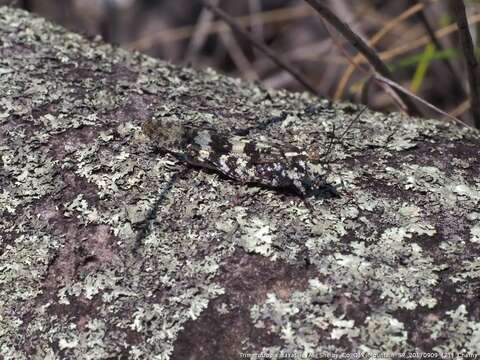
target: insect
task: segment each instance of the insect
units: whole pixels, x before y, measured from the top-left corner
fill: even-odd
[[[294,193],[303,197],[338,196],[336,190],[310,169],[311,155],[306,151],[291,145],[270,144],[242,136],[236,136],[210,129],[182,124],[177,120],[166,118],[146,121],[142,127],[146,135],[152,140],[155,147],[172,154],[182,161],[193,166],[209,169],[222,174],[226,177],[243,184],[252,184]]]

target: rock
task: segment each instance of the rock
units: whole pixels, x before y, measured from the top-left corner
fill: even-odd
[[[214,73],[179,67],[84,38],[27,13],[2,6],[0,18],[0,359],[231,359],[276,356],[330,357],[363,352],[366,358],[393,353],[473,354],[480,352],[480,245],[480,138],[477,131],[446,122],[367,112],[354,120],[360,109],[350,104],[334,104],[302,94],[268,90]],[[297,195],[241,184],[212,171],[191,167],[158,150],[141,130],[144,121],[165,117],[259,139],[313,150],[321,154],[318,169],[338,192],[339,197],[308,199],[309,205]]]

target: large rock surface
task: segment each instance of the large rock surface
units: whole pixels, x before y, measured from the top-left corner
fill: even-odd
[[[76,35],[24,12],[2,6],[0,13],[0,359],[236,359],[252,354],[264,356],[283,353],[321,356],[365,351],[371,357],[383,352],[436,352],[444,354],[480,353],[480,138],[477,132],[451,124],[366,111],[322,161],[328,182],[338,188],[339,198],[310,200],[311,211],[297,195],[236,183],[213,172],[190,168],[168,155],[154,151],[141,126],[146,119],[167,117],[224,130],[250,130],[247,136],[323,150],[344,132],[359,110],[348,104],[335,105],[301,94],[269,91],[216,74],[177,67]]]

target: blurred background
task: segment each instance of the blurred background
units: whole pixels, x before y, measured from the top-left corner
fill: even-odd
[[[251,46],[250,42],[232,31],[197,0],[0,0],[0,4],[10,4],[41,15],[77,32],[101,36],[105,41],[181,65],[199,68],[211,67],[223,73],[259,83],[266,87],[302,91],[306,90],[295,79]],[[359,35],[375,48],[403,87],[441,109],[470,123],[469,106],[466,94],[467,78],[451,9],[447,0],[325,0],[333,11]],[[382,111],[398,110],[398,106],[384,89],[369,80],[368,66],[344,38],[328,25],[302,0],[210,0],[229,14],[256,38],[263,42],[303,74],[315,87],[321,96],[334,100],[346,100],[366,104],[370,107]],[[477,43],[476,31],[480,24],[479,3],[475,1],[466,1],[474,42]],[[437,113],[422,106],[422,116],[441,118]]]

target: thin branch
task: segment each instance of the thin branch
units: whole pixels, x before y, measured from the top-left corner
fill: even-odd
[[[422,23],[437,51],[444,51],[445,49],[441,42],[439,40],[426,15],[424,9],[422,9],[417,13],[417,17],[421,23]],[[448,58],[446,58],[441,60],[452,76],[453,80],[457,82],[458,89],[462,92],[462,95],[466,95],[465,90],[461,81],[452,64]],[[413,6],[420,4],[419,0],[409,0]]]
[[[427,44],[431,42],[431,38],[427,35],[419,37],[419,38],[385,51],[381,53],[381,58],[384,60],[388,60],[416,49]],[[442,38],[449,35],[454,32],[458,31],[457,24],[452,24],[439,29],[435,33],[438,38]],[[474,14],[469,20],[469,25],[475,24],[480,22],[480,14]]]
[[[304,0],[313,8],[327,21],[351,43],[351,45],[364,55],[376,72],[389,79],[393,79],[393,76],[387,66],[380,58],[374,49],[372,48],[360,38],[357,34],[352,31],[348,25],[341,20],[329,9],[324,0]],[[405,94],[400,92],[398,95],[406,105],[410,113],[415,114],[421,114],[413,101]]]
[[[264,42],[264,27],[261,15],[262,11],[262,5],[261,1],[257,0],[248,0],[249,13],[251,14],[251,19],[250,24],[252,31],[260,41]]]
[[[202,9],[197,21],[194,31],[187,47],[186,55],[184,57],[184,63],[196,63],[196,57],[201,49],[204,45],[208,37],[214,15],[210,12]],[[218,4],[218,0],[213,0],[217,2]]]
[[[451,2],[452,8],[455,13],[456,21],[458,27],[459,39],[462,47],[467,69],[469,83],[470,93],[471,112],[474,120],[475,127],[480,130],[480,73],[479,64],[475,56],[474,47],[468,24],[465,7],[463,0],[450,0]]]
[[[253,66],[249,61],[247,57],[244,53],[237,41],[231,32],[220,32],[219,35],[232,60],[245,79],[249,81],[255,81],[260,80],[256,73]]]
[[[158,44],[169,42],[181,41],[191,37],[195,30],[194,26],[189,25],[175,28],[171,28],[151,33],[125,45],[126,48],[144,51],[149,49]],[[280,22],[292,21],[296,19],[308,17],[312,15],[311,9],[304,5],[299,6],[295,6],[262,12],[263,13],[256,15],[262,20],[263,24],[279,23]],[[217,33],[231,30],[220,21],[216,22],[212,22],[209,34]],[[251,15],[247,15],[243,16],[237,17],[235,19],[240,25],[245,26],[249,25],[251,22]]]
[[[374,80],[372,76],[369,76],[365,82],[364,83],[361,89],[360,102],[361,103],[367,105],[369,104],[369,95],[370,89]]]
[[[451,115],[455,117],[459,117],[461,116],[470,109],[470,101],[468,100],[466,100],[463,102],[450,112],[450,116]]]
[[[423,4],[418,4],[415,6],[413,6],[401,13],[401,14],[385,23],[383,27],[372,36],[368,41],[368,45],[372,47],[379,43],[386,35],[405,20],[412,16],[423,9]],[[355,66],[351,64],[344,73],[344,74],[338,83],[338,86],[334,96],[334,100],[340,100],[347,85],[349,80],[353,74],[355,70]],[[354,58],[354,63],[359,64],[363,60],[363,56],[359,52]]]
[[[324,47],[314,43],[315,44],[305,45],[286,54],[288,58],[295,60],[299,59],[304,60],[313,59],[317,61],[332,62],[339,64],[344,64],[348,62],[344,59],[336,55],[322,56],[325,52]],[[423,35],[396,47],[380,52],[380,57],[384,62],[390,60],[431,43],[431,38],[427,35]],[[438,40],[458,31],[456,24],[452,24],[435,30],[435,34]],[[480,23],[480,14],[473,14],[469,19],[469,24],[472,25]],[[363,57],[358,60],[359,64],[363,64],[367,62]],[[320,55],[322,58],[318,59]]]
[[[304,45],[299,44],[292,49],[287,49],[283,52],[283,56],[290,61],[302,61],[302,60],[315,58],[318,61],[325,61],[328,56],[330,55],[330,51],[332,47],[332,39],[328,38],[321,40],[315,40],[311,43]],[[254,65],[257,71],[265,73],[270,69],[271,62],[263,57],[255,61]],[[331,62],[337,64],[339,59],[335,59]]]
[[[412,93],[408,90],[391,80],[380,75],[377,73],[373,75],[373,76],[376,81],[387,84],[393,88],[414,98],[425,106],[447,118],[456,122],[466,127],[471,127],[459,119],[447,113],[435,106],[419,97]]]
[[[224,21],[236,32],[243,37],[253,46],[263,53],[276,64],[287,72],[313,94],[318,95],[318,93],[314,85],[309,82],[303,75],[284,60],[276,53],[264,44],[251,36],[251,35],[237,24],[235,20],[226,13],[206,0],[202,0],[203,5]]]
[[[470,127],[468,125],[457,118],[445,112],[437,107],[411,92],[395,82],[375,72],[369,72],[353,60],[343,49],[338,43],[337,47],[344,53],[345,57],[350,63],[350,64],[366,74],[368,77],[366,83],[370,83],[373,79],[377,85],[381,86],[384,90],[402,110],[405,106],[401,98],[400,100],[399,94],[404,94],[414,99],[425,106],[447,118],[465,126]],[[362,98],[366,98],[368,94],[362,94]],[[335,38],[331,36],[332,40],[336,43]],[[367,103],[364,100],[363,103]]]
[[[324,25],[331,38],[333,42],[339,50],[344,56],[344,57],[349,63],[360,71],[364,73],[368,78],[372,78],[372,72],[370,69],[364,68],[353,60],[350,55],[343,47],[339,42],[336,37],[332,34],[327,24]],[[406,113],[407,109],[405,104],[399,96],[399,93],[392,87],[387,84],[376,81],[374,77],[373,79],[377,82],[380,87],[382,87],[386,94],[390,96],[393,101],[398,107],[401,111]]]

